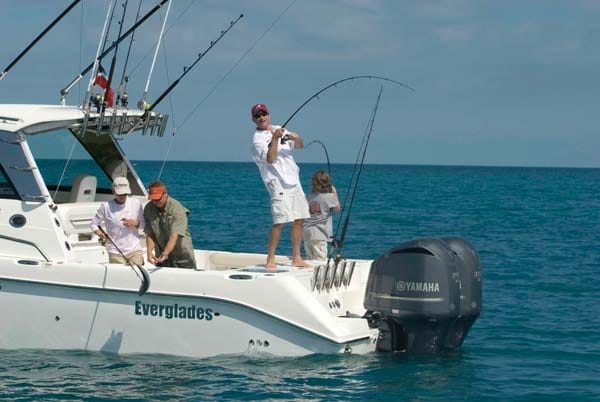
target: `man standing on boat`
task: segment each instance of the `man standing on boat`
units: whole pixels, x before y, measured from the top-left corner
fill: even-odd
[[[291,132],[282,127],[270,125],[270,116],[267,106],[263,104],[256,104],[251,109],[252,120],[256,125],[253,141],[252,157],[259,169],[263,181],[269,193],[273,220],[268,241],[268,253],[265,270],[272,271],[276,270],[275,255],[284,224],[291,222],[292,265],[300,267],[306,267],[310,266],[301,258],[300,249],[302,234],[303,220],[310,216],[307,202],[300,183],[299,169],[293,157],[293,150],[303,148],[303,141],[297,133]]]
[[[185,268],[196,268],[192,239],[188,225],[189,210],[178,201],[168,195],[166,187],[161,181],[155,181],[149,184],[149,193],[148,197],[151,202],[147,203],[144,209],[144,216],[146,223],[145,231],[146,235],[147,257],[149,262],[159,266]]]
[[[113,182],[112,189],[115,198],[101,204],[91,222],[91,228],[105,243],[109,258],[109,263],[126,264],[130,261],[134,264],[144,265],[142,246],[138,229],[143,229],[145,225],[142,206],[139,200],[127,196],[132,194],[128,180],[124,177],[116,177]],[[105,233],[113,240],[106,242]],[[99,229],[104,226],[104,231]]]

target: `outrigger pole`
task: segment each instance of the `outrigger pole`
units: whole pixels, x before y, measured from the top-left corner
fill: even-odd
[[[165,4],[168,0],[161,0],[161,2],[155,6],[130,28],[114,42],[111,46],[106,49],[91,63],[83,70],[64,88],[60,92],[63,103],[70,89],[87,73],[93,68],[96,62],[101,60],[115,48],[120,42],[126,38],[131,34],[143,23],[153,14]]]
[[[156,60],[165,29],[166,24],[169,14],[172,2],[169,2],[167,9],[159,35],[156,45],[152,61],[148,75],[144,91],[141,101],[141,105],[145,105],[145,100],[149,87]],[[143,106],[140,108],[143,109]]]
[[[166,90],[161,93],[154,102],[149,104],[144,102],[142,105],[146,112],[145,114],[151,111],[178,85],[180,81],[188,72],[192,70],[197,63],[217,44],[223,36],[225,36],[232,27],[242,18],[243,18],[243,14],[241,14],[235,21],[231,21],[229,26],[226,30],[222,31],[218,38],[215,40],[210,42],[210,46],[203,52],[199,54],[196,60],[192,63],[190,67],[183,67],[183,73],[174,81],[168,86]]]
[[[48,32],[67,14],[69,13],[71,9],[75,7],[81,0],[75,0],[53,21],[23,50],[2,72],[0,75],[0,81],[6,76],[8,72],[28,51]]]

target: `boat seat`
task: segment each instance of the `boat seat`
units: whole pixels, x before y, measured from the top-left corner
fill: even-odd
[[[83,174],[75,177],[72,186],[68,202],[91,202],[95,200],[96,191],[97,183],[97,178],[92,175]]]

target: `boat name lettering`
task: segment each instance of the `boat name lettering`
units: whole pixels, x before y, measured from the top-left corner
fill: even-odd
[[[135,315],[151,316],[156,317],[163,317],[167,319],[189,319],[206,320],[208,321],[213,319],[213,310],[209,308],[198,307],[194,305],[187,305],[171,304],[167,305],[150,303],[144,303],[140,301],[135,301]]]
[[[410,291],[425,292],[440,292],[439,282],[412,282],[398,281],[396,285],[396,289],[400,292]]]

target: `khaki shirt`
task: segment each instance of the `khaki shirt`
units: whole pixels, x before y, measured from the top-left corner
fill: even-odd
[[[179,237],[174,248],[169,255],[167,260],[160,265],[164,266],[186,268],[196,268],[192,240],[188,225],[188,220],[189,210],[183,206],[180,202],[169,196],[163,212],[160,211],[152,202],[148,202],[144,208],[144,217],[146,222],[145,233],[152,236],[155,242],[155,256],[161,255],[169,239],[171,233],[177,233]]]

